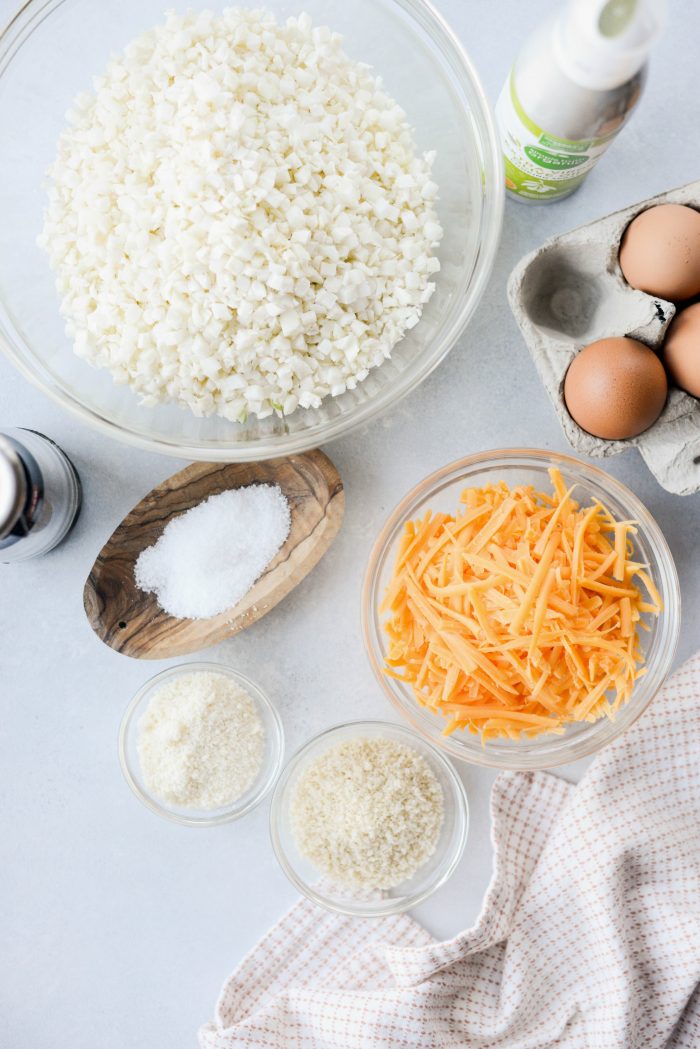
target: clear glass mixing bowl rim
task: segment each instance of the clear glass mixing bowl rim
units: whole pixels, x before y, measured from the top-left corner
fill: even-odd
[[[370,553],[363,582],[361,601],[361,627],[367,656],[376,679],[388,699],[416,731],[458,760],[484,767],[507,770],[540,770],[560,766],[591,755],[625,732],[646,710],[663,685],[673,665],[679,637],[681,618],[681,590],[673,556],[659,525],[641,501],[626,485],[598,467],[566,454],[533,448],[505,448],[481,452],[458,459],[430,474],[411,489],[392,511],[377,538]],[[379,589],[383,565],[392,552],[398,532],[420,504],[439,489],[456,481],[467,472],[498,471],[505,467],[528,469],[528,467],[558,466],[565,472],[596,484],[622,503],[629,512],[626,516],[636,521],[653,552],[665,608],[652,629],[659,634],[658,658],[639,681],[635,692],[613,720],[604,717],[574,737],[542,737],[522,743],[518,749],[495,749],[491,741],[484,746],[477,737],[466,734],[460,737],[443,735],[441,722],[416,702],[411,691],[384,673],[381,640],[383,634],[379,606],[382,596]]]
[[[478,249],[469,284],[460,309],[450,325],[435,342],[430,353],[420,354],[418,368],[407,367],[398,383],[387,387],[353,411],[294,433],[275,434],[261,440],[220,442],[216,441],[189,442],[163,436],[158,437],[106,418],[55,381],[28,343],[19,340],[4,323],[0,311],[0,349],[27,380],[79,419],[108,436],[130,445],[169,456],[204,461],[252,461],[304,451],[364,426],[409,394],[442,362],[465,330],[490,278],[500,241],[505,199],[502,155],[493,114],[479,77],[464,47],[446,21],[428,0],[389,0],[415,20],[439,47],[443,65],[449,64],[451,75],[460,77],[460,87],[480,115],[482,128],[474,133],[482,152],[482,189]],[[0,81],[21,46],[50,15],[69,0],[27,0],[0,33]]]

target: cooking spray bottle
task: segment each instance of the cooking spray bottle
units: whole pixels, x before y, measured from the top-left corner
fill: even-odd
[[[530,37],[516,60],[497,103],[496,112],[504,155],[507,191],[516,199],[532,202],[558,201],[576,190],[623,127],[638,102],[646,79],[648,53],[663,27],[666,0],[569,0],[568,4]]]

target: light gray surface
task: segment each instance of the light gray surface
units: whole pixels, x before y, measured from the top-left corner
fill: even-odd
[[[93,635],[82,612],[81,587],[96,553],[117,522],[148,489],[182,465],[104,440],[61,411],[0,360],[0,421],[44,430],[66,448],[81,472],[85,488],[85,509],[72,539],[43,561],[11,568],[0,566],[2,719],[0,759],[4,828],[0,850],[0,926],[3,931],[0,989],[1,1049],[183,1049],[194,1046],[197,1024],[211,1016],[221,981],[296,896],[273,860],[267,834],[267,804],[240,823],[204,831],[166,824],[138,805],[120,776],[116,747],[118,723],[129,698],[143,681],[165,664],[134,663],[109,651]],[[548,208],[509,204],[497,269],[468,332],[439,371],[382,421],[327,448],[347,483],[347,516],[341,536],[325,560],[285,603],[250,631],[205,655],[237,666],[267,689],[284,715],[289,752],[319,730],[346,718],[394,716],[370,675],[359,631],[359,596],[363,570],[373,538],[392,507],[410,486],[437,467],[461,455],[496,446],[531,445],[567,451],[567,444],[507,306],[505,285],[513,264],[547,237],[700,175],[696,42],[700,34],[700,7],[688,0],[677,0],[665,38],[656,52],[648,89],[638,114],[578,194]],[[677,558],[686,611],[679,659],[697,648],[700,607],[699,497],[677,498],[662,491],[634,451],[609,460],[606,467],[632,487],[657,517]],[[493,101],[523,34],[552,6],[545,0],[490,2],[486,0],[441,0],[440,6],[470,51]],[[491,870],[488,801],[491,774],[477,769],[462,769],[472,808],[472,829],[465,857],[454,879],[417,913],[438,936],[453,935],[476,917]],[[14,5],[0,0],[0,21]]]

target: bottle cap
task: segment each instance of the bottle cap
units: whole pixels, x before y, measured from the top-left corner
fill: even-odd
[[[553,43],[558,62],[568,77],[582,86],[597,90],[612,90],[633,78],[646,62],[650,50],[663,29],[666,11],[666,0],[571,0],[554,25]]]
[[[11,442],[4,437],[0,435],[0,541],[5,540],[16,526],[23,512],[27,497],[27,477],[21,459]]]

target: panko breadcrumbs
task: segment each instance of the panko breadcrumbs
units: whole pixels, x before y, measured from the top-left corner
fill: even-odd
[[[290,807],[293,834],[299,851],[319,870],[337,882],[365,888],[390,889],[411,878],[435,851],[444,819],[444,799],[441,785],[423,756],[411,747],[386,738],[356,738],[332,746],[304,770],[295,786]]]

